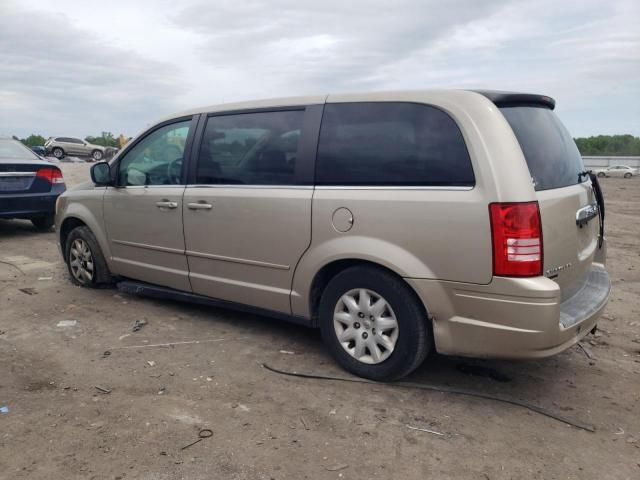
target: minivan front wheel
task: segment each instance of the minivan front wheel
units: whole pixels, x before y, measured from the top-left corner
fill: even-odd
[[[629,172],[628,172],[624,174],[624,178],[631,178],[632,176],[633,175]]]
[[[68,235],[65,248],[65,258],[72,281],[77,285],[86,287],[95,288],[112,283],[110,273],[103,255],[96,239],[90,229],[84,226],[80,226],[72,230]]]
[[[92,153],[92,157],[95,161],[99,161],[103,158],[103,154],[102,151],[95,149]]]
[[[345,270],[334,277],[327,286],[320,299],[319,318],[323,338],[332,355],[343,368],[356,375],[378,381],[388,381],[400,378],[408,374],[420,365],[428,353],[430,344],[428,322],[424,309],[414,293],[403,280],[381,269],[367,266],[357,266]]]

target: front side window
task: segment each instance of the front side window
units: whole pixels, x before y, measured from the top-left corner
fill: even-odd
[[[316,165],[316,181],[317,185],[368,186],[473,186],[475,182],[470,158],[461,132],[454,120],[444,111],[425,105],[409,103],[382,102],[378,103],[360,103],[326,104],[323,116]]]
[[[120,163],[118,171],[118,185],[123,186],[170,185],[181,184],[182,168],[184,151],[191,121],[187,120],[161,127],[146,136],[124,155]]]
[[[296,168],[299,142],[301,134],[304,114],[303,110],[264,112],[214,116],[208,118],[198,158],[196,177],[196,184],[284,185],[296,184]]]

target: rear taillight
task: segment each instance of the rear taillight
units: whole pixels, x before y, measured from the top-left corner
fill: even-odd
[[[499,276],[528,277],[542,275],[543,249],[541,223],[538,201],[521,203],[493,203],[489,205],[493,245],[493,265],[494,275]]]
[[[45,167],[39,169],[36,174],[36,177],[46,179],[49,183],[54,184],[64,184],[64,180],[61,172],[58,168],[54,167]]]

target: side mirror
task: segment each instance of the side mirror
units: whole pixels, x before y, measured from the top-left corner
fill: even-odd
[[[113,184],[111,177],[110,165],[106,162],[102,161],[94,164],[91,168],[90,171],[91,178],[96,186],[109,186]]]

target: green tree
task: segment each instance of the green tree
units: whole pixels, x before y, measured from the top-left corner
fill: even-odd
[[[20,139],[20,141],[24,144],[29,147],[38,146],[43,146],[46,140],[43,136],[34,134],[29,135],[26,139]],[[14,139],[19,139],[15,136],[13,136]]]
[[[601,135],[575,139],[576,143],[581,154],[589,156],[604,156],[608,155],[617,156],[640,156],[640,138],[627,134],[625,135]]]
[[[110,132],[102,132],[100,136],[87,136],[84,140],[90,143],[107,147],[118,147],[118,139]]]

